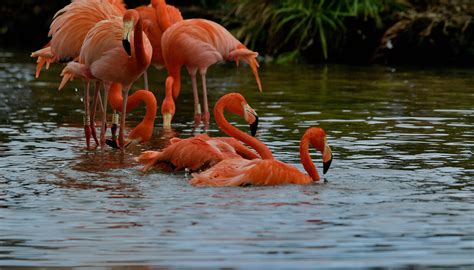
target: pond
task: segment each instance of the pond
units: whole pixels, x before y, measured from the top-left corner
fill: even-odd
[[[82,82],[76,80],[58,93],[60,66],[55,64],[38,79],[34,79],[35,64],[27,52],[1,51],[0,60],[0,265],[9,266],[146,266],[173,268],[302,268],[441,267],[474,267],[474,164],[473,160],[474,132],[474,69],[371,66],[367,67],[334,65],[320,66],[293,65],[281,66],[263,64],[260,70],[264,93],[259,93],[250,69],[229,64],[212,66],[207,73],[210,105],[227,92],[241,92],[260,117],[258,138],[269,146],[277,159],[301,168],[298,149],[300,137],[307,127],[318,126],[326,130],[333,153],[333,164],[322,183],[302,186],[208,188],[192,186],[188,183],[190,176],[184,173],[141,172],[134,158],[144,149],[160,149],[171,135],[161,129],[161,115],[157,117],[153,139],[145,144],[132,147],[124,154],[112,149],[85,151],[82,124]],[[183,138],[192,136],[193,118],[192,96],[189,76],[183,75],[183,87],[173,125],[174,135]],[[152,68],[149,72],[150,84],[161,105],[165,73]],[[132,113],[127,119],[131,128],[140,121],[144,113],[142,109]],[[239,118],[230,119],[245,131],[249,128]],[[314,154],[315,165],[321,170],[322,162],[320,154]],[[213,121],[208,134],[221,135]],[[133,88],[142,86],[142,79]]]

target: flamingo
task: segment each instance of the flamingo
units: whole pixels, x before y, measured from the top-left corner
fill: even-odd
[[[249,64],[256,79],[259,91],[262,90],[261,84],[258,74],[258,64],[256,60],[258,53],[252,51],[248,49],[234,37],[222,26],[214,22],[203,19],[189,19],[177,22],[169,26],[163,34],[161,42],[164,61],[169,74],[174,79],[173,96],[175,100],[178,97],[181,85],[180,80],[180,72],[181,66],[185,65],[191,78],[194,100],[195,123],[197,127],[201,121],[201,112],[196,81],[196,74],[198,70],[201,76],[203,93],[204,123],[208,126],[210,116],[208,106],[206,82],[205,78],[208,67],[218,62],[225,60],[235,60],[238,65],[240,59]]]
[[[136,159],[141,163],[145,165],[143,169],[145,172],[154,166],[156,166],[178,170],[188,169],[194,171],[212,166],[225,159],[241,157],[251,159],[260,158],[273,158],[271,151],[262,143],[253,137],[241,131],[229,123],[224,116],[224,110],[243,117],[251,127],[252,135],[255,135],[258,122],[258,118],[255,112],[248,104],[243,96],[237,93],[229,93],[220,98],[216,104],[214,110],[215,119],[222,131],[233,138],[212,138],[204,134],[185,139],[173,138],[170,145],[161,151],[145,151]],[[243,145],[239,141],[247,144],[257,151],[259,156]]]
[[[149,140],[152,136],[155,118],[156,118],[157,106],[156,98],[152,92],[145,90],[137,90],[131,95],[127,99],[126,109],[127,113],[137,107],[141,102],[145,103],[146,109],[145,118],[128,134],[128,141],[124,144],[127,145],[134,143],[143,143]],[[109,103],[114,110],[122,112],[122,108],[123,98],[120,84],[114,83],[109,87],[108,97]],[[107,140],[107,144],[117,149],[117,144],[115,139],[111,140]]]
[[[117,17],[97,23],[88,33],[82,46],[79,60],[82,69],[95,78],[106,83],[105,91],[104,104],[103,125],[106,125],[106,110],[108,91],[109,85],[113,82],[119,83],[122,87],[123,102],[122,103],[122,115],[119,133],[119,145],[123,150],[124,144],[124,131],[128,93],[132,84],[146,69],[150,65],[152,50],[151,45],[147,37],[143,35],[142,21],[137,10],[127,10],[123,16],[123,18]],[[70,62],[63,71],[63,84],[75,75],[68,67],[76,62]],[[105,143],[105,127],[103,126],[101,133],[101,144]]]
[[[248,160],[240,158],[236,158],[226,159],[220,162],[213,167],[201,173],[194,173],[190,183],[199,186],[228,186],[257,185],[303,184],[308,184],[319,181],[320,177],[312,161],[309,150],[310,144],[322,153],[323,165],[323,173],[325,174],[328,170],[332,161],[332,153],[326,138],[325,132],[322,128],[312,127],[307,130],[302,137],[300,144],[300,158],[303,165],[308,174],[303,173],[293,166],[274,159],[258,159]]]
[[[121,16],[126,11],[122,0],[110,0],[106,1],[100,0],[76,0],[71,3],[60,10],[56,13],[51,24],[49,34],[51,38],[50,42],[41,49],[32,53],[31,57],[37,57],[37,65],[35,73],[35,78],[39,77],[42,68],[46,63],[46,69],[48,69],[51,63],[66,62],[78,58],[81,50],[81,46],[89,30],[93,28],[95,24],[105,19],[110,19],[116,16]],[[89,108],[89,84],[92,79],[88,74],[76,74],[80,77],[85,80],[84,95],[84,105],[85,109],[84,128],[87,148],[90,149],[90,140],[91,134],[98,145],[94,122],[95,114],[95,108],[91,114]],[[96,82],[93,105],[97,104],[99,89],[100,85]]]
[[[151,0],[151,6],[142,6],[135,8],[139,13],[140,17],[145,21],[151,25],[145,29],[145,33],[149,39],[153,49],[152,58],[151,63],[160,70],[164,65],[164,61],[162,53],[161,42],[162,34],[166,29],[161,26],[164,25],[170,25],[175,22],[183,20],[183,18],[179,10],[175,7],[171,5],[166,5],[164,0]],[[148,89],[147,73],[145,70],[144,74],[145,80],[145,89]],[[164,19],[167,22],[163,22]]]

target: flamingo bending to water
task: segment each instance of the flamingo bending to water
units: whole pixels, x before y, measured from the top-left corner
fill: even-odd
[[[234,37],[222,26],[214,22],[203,19],[190,19],[177,22],[169,26],[163,34],[161,42],[164,60],[168,72],[174,79],[173,96],[175,100],[178,96],[180,91],[180,72],[181,66],[185,65],[191,77],[194,101],[195,122],[197,126],[201,120],[201,112],[196,81],[196,74],[198,70],[202,79],[204,118],[204,123],[208,126],[210,116],[208,106],[206,80],[205,78],[208,67],[218,62],[225,60],[234,60],[238,64],[240,59],[247,62],[250,66],[256,79],[260,92],[262,89],[257,69],[258,65],[256,58],[258,54],[248,49]]]
[[[171,142],[172,144],[161,151],[147,151],[143,153],[138,157],[138,161],[144,164],[144,170],[147,170],[157,165],[160,166],[170,167],[176,170],[181,170],[187,168],[194,171],[212,166],[225,159],[240,157],[252,159],[259,158],[273,158],[270,150],[262,143],[231,125],[224,117],[224,110],[243,117],[251,127],[253,136],[256,132],[258,121],[256,113],[247,103],[243,96],[237,93],[230,93],[220,98],[216,104],[214,110],[214,115],[218,124],[222,131],[233,138],[212,138],[206,135],[200,135],[185,139],[172,138]],[[240,142],[247,144],[257,151],[259,156],[243,145]]]
[[[301,172],[293,166],[273,159],[266,159],[260,160],[258,159],[248,160],[240,158],[227,159],[222,161],[213,167],[199,174],[195,173],[190,183],[194,185],[221,186],[262,185],[297,184],[307,184],[319,181],[320,177],[312,161],[309,151],[310,144],[322,153],[323,163],[323,173],[326,173],[329,168],[332,161],[332,155],[331,150],[328,144],[324,130],[320,128],[313,127],[308,129],[304,134],[300,143],[300,155],[301,161],[308,175]]]
[[[162,34],[166,29],[164,25],[168,26],[178,21],[184,20],[179,10],[175,7],[171,5],[167,5],[164,0],[151,0],[151,6],[142,6],[135,8],[139,13],[140,17],[145,21],[151,25],[144,30],[149,39],[153,50],[151,63],[159,69],[165,66],[162,51],[161,42]],[[144,72],[145,82],[145,89],[148,89],[147,72]]]
[[[131,111],[143,102],[146,107],[146,112],[143,120],[128,134],[128,141],[124,144],[127,145],[134,143],[143,143],[151,139],[157,110],[157,102],[155,96],[151,91],[143,90],[137,90],[128,97],[126,107],[127,112]],[[108,95],[109,103],[114,110],[121,112],[122,110],[123,98],[121,88],[119,84],[113,83],[110,88]],[[115,148],[118,147],[115,139],[111,140],[107,140],[107,144]]]

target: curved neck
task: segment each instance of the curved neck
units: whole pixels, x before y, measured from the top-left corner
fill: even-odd
[[[172,90],[174,100],[175,98],[176,100],[179,95],[180,91],[180,83],[181,67],[182,66],[173,64],[172,66],[167,66],[167,67],[169,74],[173,79],[173,85]]]
[[[308,136],[305,136],[306,134],[302,137],[300,144],[300,158],[303,165],[306,171],[309,175],[314,181],[319,181],[320,178],[316,168],[313,163],[309,150],[310,141]]]
[[[154,95],[151,91],[143,90],[138,90],[127,99],[127,111],[131,110],[133,108],[137,107],[140,103],[142,100],[145,104],[146,108],[146,113],[142,123],[151,123],[153,124],[156,117],[157,109],[157,103],[156,99]]]
[[[146,114],[144,120],[149,119],[147,120],[153,119],[154,121],[156,115],[157,107],[156,99],[152,92],[144,90],[138,90],[127,98],[126,110],[128,112],[134,109],[140,105],[141,101],[145,102],[146,110]],[[120,84],[114,83],[110,87],[108,95],[109,103],[114,110],[121,112],[122,110],[122,106],[123,98],[121,89]]]
[[[218,102],[214,109],[214,115],[216,122],[221,130],[228,135],[233,137],[255,149],[262,159],[273,159],[273,155],[266,145],[261,142],[257,139],[241,131],[232,125],[225,119],[224,114],[224,109],[226,105],[224,103]]]
[[[171,26],[171,21],[168,12],[166,2],[163,0],[159,0],[161,1],[157,1],[157,5],[155,8],[158,21],[162,33],[166,32],[164,31]]]
[[[134,29],[134,41],[135,57],[139,65],[146,66],[148,65],[146,60],[144,44],[143,39],[143,30],[142,19],[139,17]]]

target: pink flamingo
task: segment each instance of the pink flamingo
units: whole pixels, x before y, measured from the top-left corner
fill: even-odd
[[[146,69],[150,65],[152,50],[151,45],[147,37],[143,35],[142,21],[136,10],[127,10],[123,16],[123,19],[117,17],[97,23],[88,33],[84,41],[79,58],[81,74],[89,76],[102,81],[106,84],[104,102],[103,127],[101,131],[101,144],[105,143],[106,116],[105,112],[107,103],[108,89],[111,83],[114,82],[121,84],[123,98],[121,122],[119,132],[119,145],[123,150],[124,144],[124,131],[128,93],[132,84]],[[69,68],[76,63],[70,62],[63,71],[63,84],[76,75],[75,69]]]
[[[55,14],[54,19],[50,27],[49,35],[51,39],[45,47],[31,54],[32,57],[38,57],[35,78],[39,77],[42,68],[44,64],[48,70],[50,63],[65,62],[70,61],[79,57],[82,44],[89,30],[93,28],[95,24],[103,20],[112,18],[116,16],[122,16],[125,10],[123,1],[119,0],[110,0],[106,1],[96,0],[76,0],[71,3],[60,10]],[[84,105],[85,109],[84,126],[87,148],[90,148],[90,138],[91,134],[98,145],[94,121],[95,115],[95,109],[91,114],[89,111],[89,85],[91,78],[86,76],[86,74],[78,75],[78,77],[82,77],[85,81]],[[100,83],[96,82],[93,105],[97,104]]]
[[[145,165],[143,170],[147,170],[155,166],[178,170],[189,169],[193,171],[210,167],[225,159],[232,158],[244,158],[253,159],[261,157],[264,158],[273,158],[271,151],[262,143],[231,125],[224,117],[224,110],[243,117],[251,127],[253,136],[257,130],[258,118],[255,112],[248,104],[242,95],[235,93],[231,93],[225,95],[219,99],[214,108],[214,114],[217,123],[222,131],[233,138],[212,138],[206,135],[200,135],[185,139],[172,138],[170,145],[161,151],[147,151],[142,153],[137,160]],[[240,143],[241,142],[245,143],[257,151],[258,155]]]
[[[201,121],[201,112],[196,81],[196,74],[198,70],[202,79],[204,117],[204,121],[207,128],[209,121],[209,111],[208,106],[206,82],[205,78],[208,67],[218,62],[225,60],[235,60],[238,65],[240,59],[249,64],[254,74],[260,91],[262,89],[258,73],[258,64],[256,60],[258,53],[249,50],[227,31],[225,28],[218,24],[204,19],[190,19],[177,22],[169,26],[163,34],[161,42],[164,60],[169,75],[174,78],[173,96],[175,100],[178,96],[180,91],[180,72],[181,66],[185,65],[191,78],[194,100],[195,124],[198,125]]]
[[[307,184],[319,181],[320,177],[312,161],[309,151],[310,144],[322,153],[323,165],[323,173],[325,174],[328,170],[332,161],[332,152],[327,142],[326,135],[323,129],[314,127],[308,129],[304,134],[300,143],[300,155],[301,161],[308,175],[301,172],[293,166],[273,159],[257,159],[249,160],[238,158],[225,159],[213,167],[201,173],[195,173],[190,183],[194,185],[219,186],[265,185],[296,184]]]

